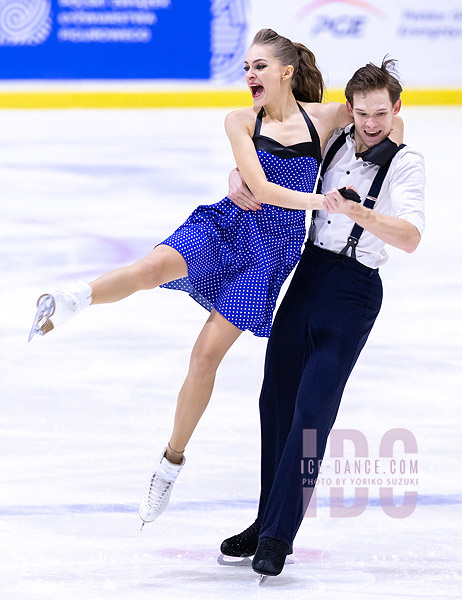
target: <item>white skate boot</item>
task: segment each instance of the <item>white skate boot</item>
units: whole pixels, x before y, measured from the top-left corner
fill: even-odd
[[[81,281],[71,283],[65,290],[40,296],[37,302],[37,310],[28,340],[30,342],[35,335],[44,335],[53,329],[62,324],[80,312],[91,303],[92,290],[90,285]]]
[[[154,471],[147,486],[142,500],[139,507],[139,516],[143,522],[141,528],[142,529],[145,523],[151,522],[160,516],[167,506],[172,490],[173,485],[181,470],[186,461],[184,455],[181,464],[170,463],[165,456],[166,447],[157,460]]]

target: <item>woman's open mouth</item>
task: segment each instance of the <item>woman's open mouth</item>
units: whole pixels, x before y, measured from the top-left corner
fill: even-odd
[[[252,84],[249,86],[252,94],[252,97],[255,99],[261,96],[264,90],[263,86],[262,86],[258,84]]]

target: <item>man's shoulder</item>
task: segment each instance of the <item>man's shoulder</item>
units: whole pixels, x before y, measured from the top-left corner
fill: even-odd
[[[400,151],[400,152],[402,156],[411,155],[415,155],[420,157],[423,158],[423,154],[417,149],[413,147],[408,145],[404,145],[404,146]]]
[[[394,163],[396,167],[408,165],[420,165],[424,167],[425,160],[422,153],[416,149],[410,146],[405,145],[400,151],[398,151],[393,160],[392,164]]]
[[[424,157],[422,153],[411,147],[405,146],[394,156],[387,174],[388,185],[391,189],[396,185],[403,186],[418,187],[421,185],[425,185],[426,177]]]

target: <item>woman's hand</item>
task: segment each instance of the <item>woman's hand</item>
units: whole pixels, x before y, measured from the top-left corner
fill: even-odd
[[[252,193],[246,185],[240,174],[239,170],[236,168],[229,173],[229,185],[228,198],[241,209],[246,210],[261,210],[261,204],[255,198]]]
[[[351,212],[352,206],[356,204],[354,201],[345,199],[336,187],[325,194],[323,205],[324,209],[330,213],[339,213],[347,215]],[[357,193],[357,190],[352,186],[347,186],[347,189],[351,189]]]

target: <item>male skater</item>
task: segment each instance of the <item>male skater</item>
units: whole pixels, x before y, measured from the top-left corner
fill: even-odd
[[[324,455],[327,439],[336,417],[344,387],[377,317],[382,302],[382,286],[378,270],[387,260],[385,243],[411,253],[418,247],[424,227],[424,163],[421,155],[407,147],[398,147],[388,140],[392,117],[400,111],[402,86],[392,72],[394,61],[386,60],[378,67],[370,63],[357,71],[346,86],[347,107],[355,123],[333,136],[324,154],[322,191],[325,195],[324,209],[314,214],[305,250],[275,318],[267,349],[264,377],[260,399],[262,448],[261,471],[261,494],[257,519],[247,530],[222,542],[221,551],[230,556],[254,556],[252,566],[257,573],[276,576],[282,571],[286,556],[292,552],[292,544],[315,487],[303,488],[301,469],[304,430],[316,431],[314,464],[318,465]],[[359,193],[361,204],[345,199],[337,189],[351,186]],[[250,193],[242,189],[231,197],[240,206],[244,195],[247,207]],[[314,482],[318,474],[316,469],[312,476]]]

